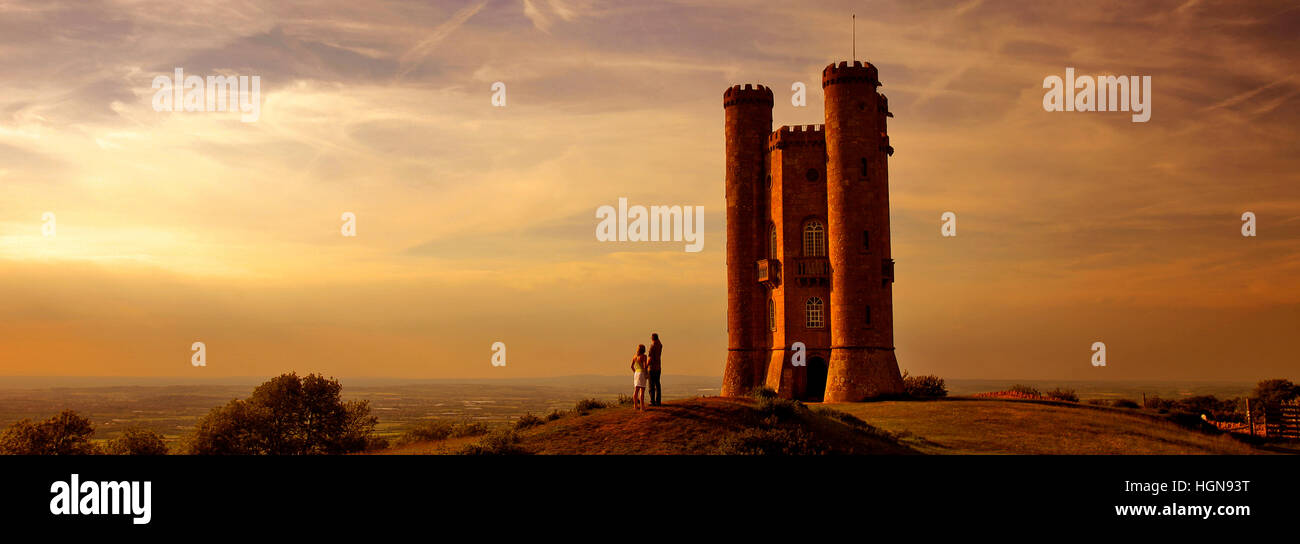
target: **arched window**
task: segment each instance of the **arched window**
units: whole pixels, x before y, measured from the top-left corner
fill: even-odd
[[[806,307],[806,324],[807,328],[823,328],[825,323],[824,318],[824,312],[823,303],[821,299],[817,297],[811,297],[807,300]]]
[[[768,326],[770,331],[776,331],[776,324],[774,308],[774,303],[772,299],[768,299]]]
[[[826,238],[824,225],[818,220],[814,219],[805,224],[803,231],[803,256],[808,257],[821,257],[826,256]]]
[[[769,227],[769,241],[768,254],[769,258],[774,259],[778,258],[779,254],[778,250],[777,233],[777,229],[774,224]]]

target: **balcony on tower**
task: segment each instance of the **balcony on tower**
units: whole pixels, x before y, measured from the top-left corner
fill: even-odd
[[[895,260],[888,258],[882,259],[882,288],[894,282],[894,268]]]
[[[831,276],[831,269],[828,257],[800,257],[793,260],[792,275],[800,286],[822,286],[829,285],[829,280]]]
[[[774,287],[779,283],[780,269],[780,262],[776,259],[761,259],[757,261],[757,281],[770,287]]]

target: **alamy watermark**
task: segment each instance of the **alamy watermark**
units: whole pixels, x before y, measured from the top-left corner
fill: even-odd
[[[494,367],[502,367],[506,366],[506,346],[504,342],[499,341],[492,343],[491,348],[492,354],[490,360],[491,365]]]
[[[686,241],[685,252],[701,252],[704,244],[703,236],[704,206],[649,206],[633,205],[629,207],[627,198],[619,197],[617,207],[606,205],[598,207],[595,213],[596,218],[600,219],[595,232],[597,240],[603,242],[653,242]]]
[[[241,112],[241,122],[256,122],[260,117],[260,76],[232,76],[220,75],[203,77],[195,75],[186,76],[182,68],[174,68],[173,78],[163,75],[156,76],[151,83],[155,91],[152,101],[153,111],[188,112]]]
[[[1064,79],[1056,75],[1046,76],[1043,81],[1043,88],[1048,89],[1044,96],[1042,104],[1045,111],[1054,112],[1133,111],[1132,122],[1147,122],[1151,116],[1152,76],[1075,76],[1074,68],[1066,67]]]
[[[133,516],[132,523],[138,525],[148,524],[151,520],[151,481],[89,481],[81,482],[79,474],[70,474],[69,480],[52,482],[50,489],[52,496],[49,506],[49,512],[54,515],[126,515]]]

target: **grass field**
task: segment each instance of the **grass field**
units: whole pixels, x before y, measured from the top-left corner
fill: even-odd
[[[825,405],[854,415],[879,428],[895,433],[901,443],[927,454],[1248,454],[1264,452],[1224,435],[1215,436],[1192,431],[1134,410],[1097,407],[1087,405],[1028,401],[948,399],[929,401],[894,401],[829,404]]]
[[[910,451],[937,454],[1233,454],[1264,452],[1224,436],[1213,436],[1181,428],[1147,411],[1106,408],[1088,405],[960,398],[935,401],[896,401],[825,405],[854,415],[876,427],[892,433]],[[610,400],[629,390],[627,378],[621,376],[462,383],[364,383],[344,386],[344,398],[368,400],[379,421],[378,435],[392,440],[417,423],[432,420],[482,423],[493,429],[509,428],[523,414],[545,415],[553,410],[567,411],[582,397]],[[716,447],[719,437],[745,426],[736,406],[722,402],[693,402],[702,396],[717,395],[717,378],[666,376],[665,381],[669,406],[640,415],[620,406],[588,416],[562,420],[523,433],[539,453],[705,453]],[[233,398],[247,397],[253,385],[80,385],[0,390],[0,428],[22,418],[45,419],[68,407],[93,421],[98,442],[113,438],[129,425],[141,425],[162,433],[170,447],[176,448],[200,417]],[[1141,398],[1141,393],[1177,398],[1177,394],[1239,394],[1242,384],[1190,383],[1115,384],[1099,383],[1072,383],[1083,398]],[[444,443],[416,445],[395,449],[388,453],[435,453],[459,448],[478,439],[455,439]],[[969,382],[953,388],[978,392],[1005,389],[1010,381]],[[1297,445],[1273,445],[1268,450],[1295,452]],[[32,386],[38,384],[14,383],[10,386]]]
[[[951,399],[928,401],[892,401],[811,405],[811,415],[800,418],[805,429],[818,439],[837,446],[840,452],[863,454],[1045,454],[1049,455],[1166,454],[1263,454],[1271,451],[1253,447],[1226,435],[1215,435],[1185,428],[1150,413],[1072,403],[1006,400]],[[722,437],[756,425],[753,400],[710,397],[675,401],[640,414],[625,406],[597,410],[585,415],[567,414],[561,419],[519,432],[521,446],[532,453],[578,455],[625,454],[714,454]],[[430,454],[451,453],[475,439],[454,439],[401,446],[380,453],[391,454]],[[861,434],[816,414],[825,407],[856,416],[882,433]]]

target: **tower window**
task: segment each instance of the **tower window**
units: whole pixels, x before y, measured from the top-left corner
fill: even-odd
[[[866,158],[860,158],[861,177],[865,178],[869,176],[868,169],[868,163]]]
[[[776,324],[774,308],[774,301],[769,298],[767,302],[768,302],[768,326],[770,331],[776,331]]]
[[[870,251],[870,238],[868,229],[862,232],[863,246],[863,251]]]
[[[769,243],[768,252],[769,258],[774,259],[778,258],[778,243],[776,226],[774,224],[769,226]]]
[[[865,310],[865,324],[870,327],[871,324],[871,307],[866,305]]]
[[[807,328],[824,328],[824,312],[823,303],[821,299],[817,297],[810,297],[806,303],[806,324]]]
[[[818,220],[814,219],[805,224],[803,231],[803,255],[806,257],[821,257],[826,256],[826,235],[824,225]]]
[[[810,168],[806,173],[806,179],[810,182],[814,182],[818,180],[820,176],[819,172],[814,168]]]

